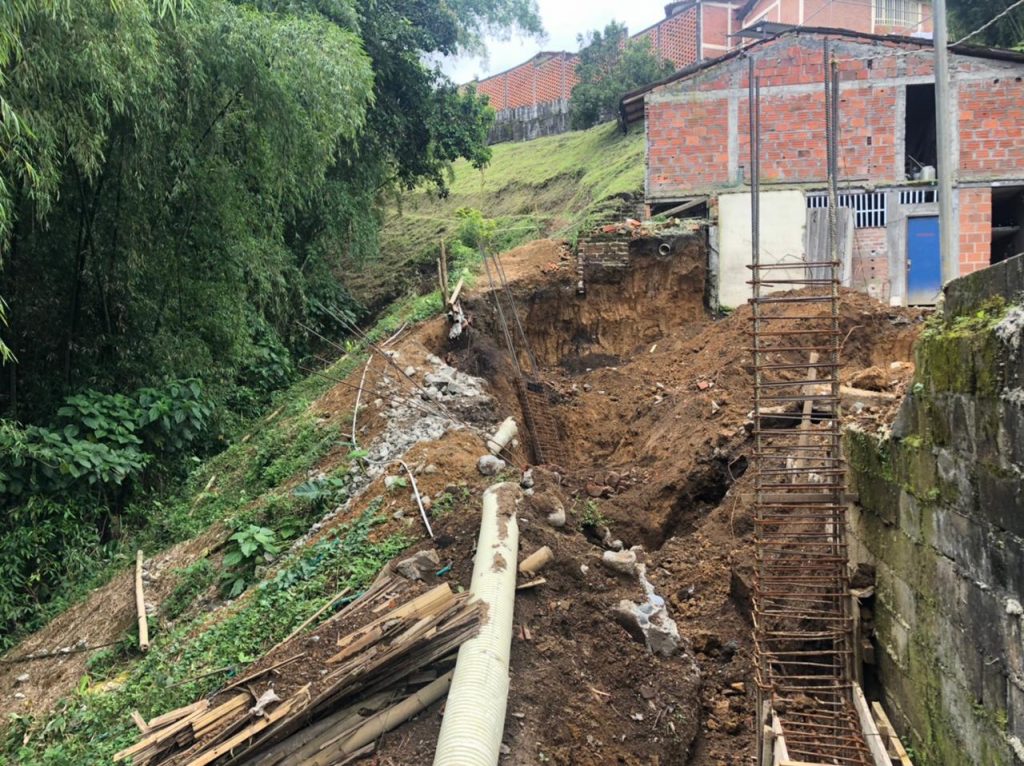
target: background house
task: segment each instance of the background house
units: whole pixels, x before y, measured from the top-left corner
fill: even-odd
[[[844,0],[840,3],[823,0],[684,0],[667,4],[663,20],[635,34],[632,39],[649,39],[654,50],[681,69],[723,55],[786,26],[809,25],[880,34],[929,34],[931,30],[931,3],[918,0]],[[524,63],[473,83],[479,92],[487,94],[499,115],[491,141],[524,140],[568,131],[568,103],[576,78],[577,55],[563,51],[549,51],[539,53]]]
[[[691,67],[623,99],[622,114],[626,124],[646,119],[647,149],[646,195],[652,214],[669,210],[689,201],[707,204],[690,208],[717,220],[719,298],[724,305],[738,306],[749,298],[746,267],[750,259],[748,56],[754,59],[762,88],[762,230],[763,258],[799,263],[824,247],[823,221],[827,204],[824,99],[824,44],[839,64],[841,102],[839,131],[844,283],[896,304],[933,303],[940,289],[937,205],[934,171],[940,161],[936,149],[933,49],[929,40],[803,27],[781,31],[744,49]],[[954,208],[959,230],[961,275],[1024,251],[1024,56],[1011,51],[958,47],[951,54],[952,101],[958,120],[953,150],[957,181]]]

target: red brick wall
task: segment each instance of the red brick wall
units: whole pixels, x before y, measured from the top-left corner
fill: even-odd
[[[879,34],[910,34],[916,31],[932,32],[930,7],[924,7],[920,24],[912,27],[897,27],[873,24],[873,0],[802,0],[764,0],[760,0],[743,19],[742,26],[749,26],[764,17],[767,21],[858,31]],[[800,10],[802,3],[803,15]]]
[[[1024,78],[1007,73],[1005,77],[962,82],[959,87],[961,179],[984,179],[1020,176],[1024,158]]]
[[[992,216],[991,203],[992,196],[990,188],[970,188],[960,190],[959,196],[960,208],[960,274],[965,275],[983,269],[990,265]]]
[[[637,40],[646,38],[651,40],[652,47],[664,58],[669,60],[679,69],[697,62],[697,9],[690,9],[660,22],[656,25],[637,34],[632,39]]]
[[[888,231],[884,228],[854,229],[851,287],[864,292],[871,292],[879,299],[887,302],[890,297],[888,251],[886,237]]]
[[[510,70],[478,82],[476,86],[478,91],[489,96],[491,106],[499,110],[516,108],[568,98],[572,88],[577,83],[576,70],[577,57],[567,53],[558,53],[553,55],[539,56]]]
[[[552,54],[544,54],[504,72],[479,81],[476,85],[477,91],[489,96],[491,106],[500,111],[570,98],[571,89],[578,81],[575,70],[579,59],[575,54],[560,52]],[[697,10],[691,9],[666,19],[636,35],[633,39],[649,38],[653,48],[680,69],[697,62]],[[712,34],[715,40],[726,39],[725,26],[729,20],[724,12],[712,15],[712,24],[705,24],[705,35]]]
[[[738,161],[749,179],[750,163],[746,60],[736,59],[691,78],[656,90],[647,100],[649,196],[656,199],[709,190],[728,182],[728,88],[739,88],[738,125]],[[820,38],[787,37],[758,49],[758,74],[761,83],[762,179],[766,182],[810,183],[823,181],[826,176],[826,151],[823,91],[804,87],[821,85],[824,73]],[[912,56],[879,58],[872,61],[848,60],[841,64],[840,146],[842,174],[847,177],[902,182],[903,177],[895,178],[895,151],[898,90],[894,87],[878,85],[874,81],[896,76],[896,67],[906,67],[911,75],[928,66],[929,52]],[[857,59],[866,49],[860,44],[836,43],[839,58]]]

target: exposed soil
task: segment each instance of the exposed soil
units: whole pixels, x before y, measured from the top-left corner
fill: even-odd
[[[505,726],[506,764],[689,764],[699,766],[751,764],[754,741],[751,628],[743,587],[733,587],[733,573],[749,566],[752,542],[750,451],[752,359],[748,350],[749,308],[721,320],[710,317],[704,307],[706,274],[703,242],[695,237],[679,239],[667,257],[642,242],[634,248],[628,269],[588,283],[585,295],[577,295],[577,271],[563,243],[544,240],[508,253],[502,259],[540,375],[553,391],[552,410],[569,454],[568,465],[535,468],[533,494],[524,501],[519,519],[522,557],[545,544],[555,551],[556,562],[543,572],[546,584],[517,594],[511,665],[512,681]],[[431,513],[436,539],[415,547],[436,546],[452,586],[470,584],[481,493],[492,480],[479,475],[475,460],[485,452],[484,435],[505,414],[522,418],[510,379],[512,367],[488,289],[483,285],[467,292],[464,305],[474,321],[462,340],[450,347],[443,317],[412,328],[388,347],[399,355],[392,367],[376,356],[363,383],[356,431],[360,444],[373,445],[389,428],[389,402],[398,390],[420,397],[421,376],[435,354],[463,372],[486,378],[495,401],[489,412],[473,410],[438,439],[417,443],[404,456],[425,496],[450,499]],[[886,307],[862,294],[846,292],[842,309],[844,382],[868,367],[879,366],[889,390],[899,394],[913,371],[908,363],[921,320],[920,313]],[[623,599],[643,600],[638,581],[606,570],[599,558],[614,540],[646,549],[647,574],[683,636],[682,651],[668,658],[653,655],[614,620],[611,609]],[[134,609],[113,599],[102,632],[88,614],[106,594],[130,595],[124,575],[21,647],[56,646],[72,635],[96,640],[121,636]],[[414,766],[432,763],[443,702],[383,738],[368,763]],[[401,471],[394,465],[375,478],[360,497],[316,528],[308,543],[363,511],[373,497],[384,497],[388,521],[376,534],[400,529],[423,536],[423,526],[409,489],[387,492],[384,475]],[[313,405],[323,418],[346,418],[353,409],[362,369]],[[34,696],[48,701],[66,692],[84,667],[85,654],[71,657]],[[522,446],[507,457],[513,465],[503,478],[517,480],[527,460]],[[555,529],[544,519],[557,503],[568,511],[565,528]],[[858,413],[857,420],[885,425],[892,408]],[[0,689],[11,689],[18,668],[0,665]],[[289,684],[289,673],[306,672],[282,668],[276,683]]]
[[[558,394],[553,410],[571,452],[571,464],[535,474],[559,477],[558,486],[535,487],[534,503],[554,495],[571,510],[566,530],[552,530],[539,514],[524,513],[522,556],[544,543],[556,550],[557,564],[544,573],[548,584],[517,595],[516,620],[521,627],[513,641],[512,684],[504,740],[509,753],[502,763],[625,764],[687,763],[696,766],[751,764],[754,743],[751,626],[743,590],[731,587],[732,573],[750,566],[752,537],[749,419],[752,393],[752,359],[748,350],[749,308],[717,321],[704,312],[704,253],[696,239],[679,245],[670,258],[656,257],[651,248],[635,247],[629,273],[588,286],[585,297],[576,295],[576,269],[565,261],[561,243],[542,241],[502,257],[542,377]],[[589,503],[606,522],[612,538],[647,547],[649,574],[685,639],[685,652],[668,660],[654,657],[614,621],[609,610],[621,597],[639,599],[638,586],[606,572],[598,562],[605,530],[583,525]],[[907,361],[922,318],[919,312],[891,309],[859,293],[845,292],[842,309],[844,381],[874,364],[888,371],[887,387],[898,392],[913,372]],[[474,316],[474,333],[447,353],[453,365],[489,379],[503,410],[515,410],[515,397],[507,379],[512,369],[487,290],[470,291],[466,306]],[[380,764],[431,764],[440,706],[387,736],[375,756]],[[452,571],[462,584],[469,581],[469,548],[477,530],[473,513],[447,523],[443,530],[456,541],[445,555],[466,557]],[[417,332],[423,344],[446,343],[436,325]],[[893,412],[859,412],[858,419],[883,424]]]

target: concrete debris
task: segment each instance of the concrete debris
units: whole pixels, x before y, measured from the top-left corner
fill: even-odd
[[[395,572],[411,580],[423,580],[427,574],[431,574],[437,571],[440,565],[440,560],[436,550],[428,549],[417,553],[395,564]]]
[[[415,367],[410,365],[405,368],[404,373],[407,377],[413,377],[417,371]]]
[[[16,700],[24,700],[26,697],[26,695],[22,693],[18,692],[13,695]]]
[[[30,680],[30,674],[26,673],[18,675],[15,681],[18,685],[26,683]]]
[[[679,649],[680,639],[677,624],[667,616],[667,611],[663,605],[656,607],[649,603],[638,604],[624,598],[613,610],[613,616],[634,638],[645,643],[649,651],[664,657],[671,657]]]
[[[520,485],[523,489],[528,489],[534,487],[535,482],[532,469],[528,469],[523,472]]]
[[[634,549],[619,551],[605,550],[602,556],[602,563],[609,569],[615,572],[629,576],[637,576],[638,572],[638,559],[635,547]]]
[[[488,454],[480,457],[477,466],[479,472],[485,476],[494,476],[506,467],[505,461],[492,455]]]
[[[261,695],[254,706],[250,710],[250,714],[254,717],[260,717],[264,716],[266,707],[273,703],[282,701],[273,688],[271,688]]]

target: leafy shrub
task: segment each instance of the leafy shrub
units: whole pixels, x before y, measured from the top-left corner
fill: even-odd
[[[253,578],[256,566],[264,562],[271,563],[280,551],[280,547],[277,543],[277,534],[273,529],[250,524],[231,535],[228,551],[223,558],[222,589],[229,597],[233,598],[241,594]]]

